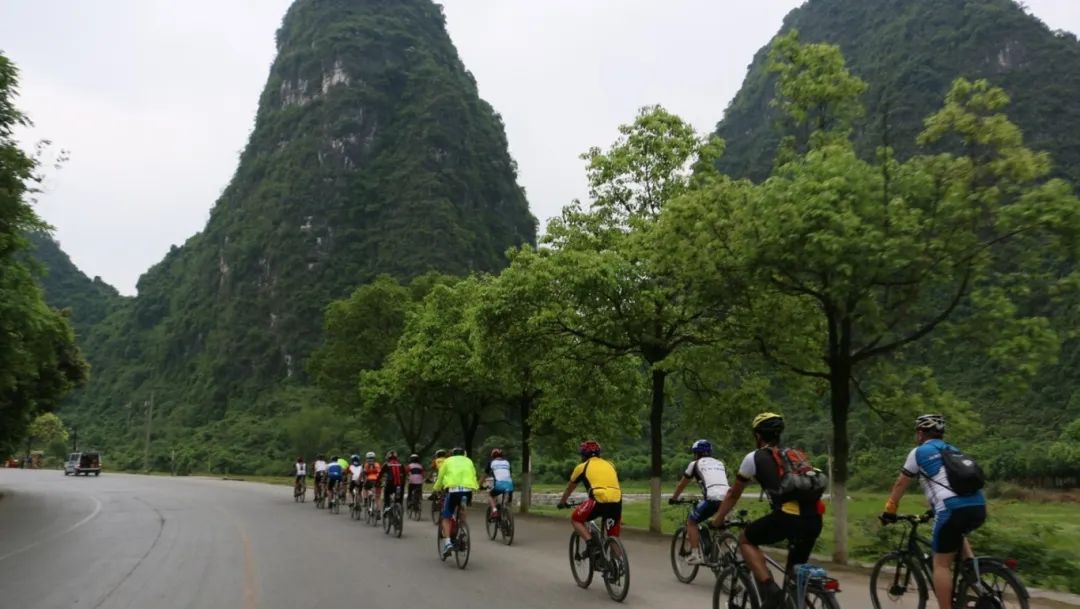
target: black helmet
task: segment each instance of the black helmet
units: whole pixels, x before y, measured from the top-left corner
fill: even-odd
[[[463,448],[459,447],[454,447],[451,452],[453,456],[461,456],[465,455],[465,451]]]
[[[753,421],[752,427],[754,432],[775,433],[781,433],[784,429],[784,421],[782,415],[770,412],[765,412],[756,416]]]

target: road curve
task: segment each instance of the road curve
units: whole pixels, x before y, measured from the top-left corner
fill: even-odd
[[[444,607],[459,609],[502,607],[529,609],[613,607],[599,580],[587,591],[573,585],[567,561],[568,523],[542,518],[519,519],[514,546],[508,547],[486,540],[479,511],[471,514],[474,542],[471,561],[464,572],[435,558],[434,527],[428,522],[406,522],[403,539],[391,539],[375,528],[314,508],[313,503],[295,504],[287,487],[221,480],[104,474],[99,478],[65,477],[58,471],[0,470],[0,606],[4,609],[138,609],[159,608],[258,609]],[[667,539],[629,534],[625,540],[631,562],[631,588],[625,606],[705,608],[711,607],[711,578],[702,573],[693,585],[679,584],[670,571]],[[842,574],[844,609],[869,608],[866,577],[856,574]]]

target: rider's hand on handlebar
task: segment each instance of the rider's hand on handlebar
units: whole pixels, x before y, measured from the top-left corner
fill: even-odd
[[[895,513],[887,512],[883,512],[879,517],[879,521],[884,525],[896,523],[897,521],[897,516]]]
[[[668,504],[671,505],[676,505],[680,502],[679,501],[678,499],[674,497],[670,497],[668,500]]]
[[[557,509],[568,509],[569,507],[567,503],[563,501],[561,501],[556,505]]]

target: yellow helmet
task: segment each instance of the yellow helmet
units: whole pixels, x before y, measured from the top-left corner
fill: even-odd
[[[784,421],[782,415],[771,412],[764,412],[759,414],[753,419],[752,428],[754,431],[775,432],[782,432],[784,428]]]

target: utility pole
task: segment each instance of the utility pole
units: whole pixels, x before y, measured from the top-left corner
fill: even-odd
[[[176,476],[176,467],[175,463],[176,451],[174,447],[171,452],[171,468],[172,476]]]
[[[149,472],[149,453],[152,428],[153,406],[153,392],[151,395],[148,405],[145,436],[144,455],[144,466],[143,468],[145,472]]]
[[[72,445],[72,452],[76,452],[78,451],[77,446],[78,446],[77,441],[77,428],[73,426],[72,430],[73,434]]]
[[[126,405],[126,421],[125,432],[130,431],[131,421],[131,411],[132,405],[130,401]]]

